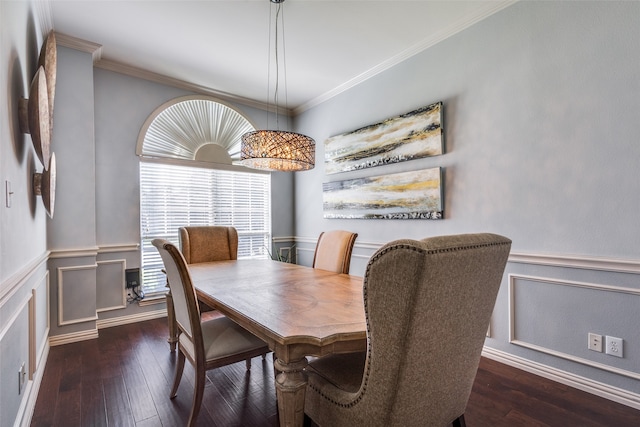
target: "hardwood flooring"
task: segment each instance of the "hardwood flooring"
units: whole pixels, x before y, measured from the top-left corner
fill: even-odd
[[[32,420],[32,426],[135,426],[139,427],[164,426],[184,426],[188,418],[193,391],[193,370],[187,362],[177,398],[172,400],[168,398],[176,356],[168,350],[166,318],[100,330],[100,338],[51,348]],[[557,426],[603,426],[640,427],[640,411],[592,395],[502,364],[482,358],[465,416],[467,427]],[[197,426],[254,426],[259,427],[278,426],[277,408],[273,376],[272,357],[254,359],[248,373],[243,362],[210,371]]]

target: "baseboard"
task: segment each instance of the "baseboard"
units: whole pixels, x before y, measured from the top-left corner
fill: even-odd
[[[482,356],[551,380],[598,396],[636,409],[640,409],[640,394],[631,392],[564,371],[495,349],[485,346],[482,353]]]
[[[31,385],[28,389],[28,397],[23,406],[20,407],[14,426],[26,427],[30,426],[35,408],[36,403],[39,391],[42,381],[48,357],[50,346],[46,343],[41,353],[41,357],[37,364],[38,368],[35,372]]]
[[[98,329],[93,329],[89,330],[71,333],[53,336],[50,336],[48,340],[50,346],[55,346],[77,342],[92,339],[98,338]]]
[[[96,326],[98,330],[101,329],[123,325],[127,324],[140,322],[153,319],[165,317],[167,316],[167,312],[166,307],[165,309],[155,310],[142,313],[105,319],[100,319],[96,321]]]

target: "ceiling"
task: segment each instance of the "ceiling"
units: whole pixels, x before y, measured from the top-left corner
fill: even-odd
[[[273,40],[269,35],[275,21],[275,6],[268,0],[215,0],[201,1],[142,0],[136,1],[50,0],[55,33],[101,45],[98,64],[109,63],[111,69],[120,66],[157,74],[219,94],[233,94],[233,98],[274,104],[274,71],[267,77],[270,64],[274,70]],[[512,4],[516,0],[488,1],[436,0],[384,1],[350,0],[288,0],[282,5],[286,58],[280,61],[280,76],[286,75],[286,93],[281,79],[278,104],[297,112],[303,111],[337,94]]]

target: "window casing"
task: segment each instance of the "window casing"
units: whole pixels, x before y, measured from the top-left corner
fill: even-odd
[[[178,245],[178,228],[184,226],[223,225],[236,227],[239,237],[238,258],[267,258],[271,237],[271,183],[269,174],[214,169],[153,162],[142,161],[140,163],[140,210],[142,269],[142,285],[145,295],[152,294],[165,291],[166,277],[162,272],[163,264],[158,252],[151,242],[154,238],[162,238]]]

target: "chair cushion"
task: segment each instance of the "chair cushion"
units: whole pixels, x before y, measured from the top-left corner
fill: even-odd
[[[310,383],[314,382],[313,375],[317,375],[338,388],[347,392],[354,393],[358,391],[361,385],[363,376],[366,356],[366,352],[357,352],[359,353],[337,354],[323,357],[313,360],[306,368],[307,373],[312,374],[308,376]]]
[[[230,354],[239,353],[258,349],[267,345],[263,341],[241,327],[227,317],[221,317],[208,320],[202,323],[202,331],[204,347],[205,360],[210,361],[226,357]],[[193,342],[184,334],[180,334],[180,343],[187,352],[193,357],[194,353],[193,348]]]

